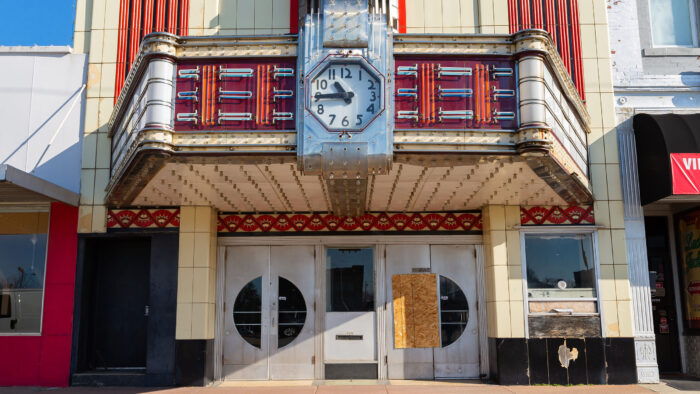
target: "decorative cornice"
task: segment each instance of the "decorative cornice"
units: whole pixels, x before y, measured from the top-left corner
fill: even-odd
[[[160,209],[109,209],[107,215],[107,229],[151,229],[174,228],[179,228],[180,224],[180,210],[176,208],[164,208]]]
[[[540,225],[590,225],[595,224],[594,214],[592,205],[588,206],[570,206],[566,207],[554,206],[543,206],[521,207],[521,225],[527,226]]]
[[[304,213],[298,214],[219,214],[218,233],[292,233],[315,232],[345,233],[394,232],[412,233],[419,232],[450,232],[481,231],[481,212],[434,213],[422,212],[420,213],[368,213],[359,217],[341,217],[330,214]]]

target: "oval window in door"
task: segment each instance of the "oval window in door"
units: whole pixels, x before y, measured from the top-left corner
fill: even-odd
[[[282,348],[292,342],[300,333],[305,323],[307,312],[305,301],[299,289],[290,281],[279,276],[279,299],[278,320],[279,324],[278,331],[278,348]]]
[[[237,296],[234,304],[233,313],[233,318],[236,329],[244,340],[253,346],[261,349],[261,318],[262,296],[262,277],[260,276],[247,283],[241,290]]]
[[[466,328],[469,316],[469,309],[467,300],[465,294],[455,282],[448,278],[440,275],[440,317],[441,339],[441,347],[445,347],[456,341],[462,334]]]

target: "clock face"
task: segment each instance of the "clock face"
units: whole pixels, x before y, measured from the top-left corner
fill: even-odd
[[[318,72],[311,77],[307,86],[307,109],[330,131],[362,131],[384,109],[383,90],[383,78],[372,68],[361,61],[348,59],[331,60],[325,67],[321,67]]]

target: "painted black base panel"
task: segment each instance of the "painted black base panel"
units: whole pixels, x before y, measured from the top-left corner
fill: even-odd
[[[175,377],[175,382],[177,386],[205,386],[213,381],[213,367],[212,363],[214,340],[176,340],[176,354]]]
[[[111,372],[86,372],[73,374],[71,377],[71,386],[111,386],[134,387],[157,387],[172,386],[174,378],[172,374],[158,374],[109,371]]]
[[[329,380],[336,379],[378,379],[377,363],[350,363],[346,364],[340,363],[333,363],[331,364],[325,364],[325,379]]]
[[[612,338],[585,337],[581,338],[489,338],[489,349],[490,365],[497,383],[506,385],[549,384],[568,385],[591,384],[636,384],[637,380],[634,342],[633,338]]]

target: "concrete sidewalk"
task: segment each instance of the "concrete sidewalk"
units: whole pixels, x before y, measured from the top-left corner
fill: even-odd
[[[674,379],[665,381],[660,384],[648,385],[599,386],[502,386],[470,381],[391,381],[387,382],[365,381],[329,381],[323,382],[301,381],[275,382],[225,382],[209,387],[147,388],[97,387],[46,388],[32,387],[12,387],[0,388],[0,394],[28,394],[32,393],[81,394],[99,393],[104,394],[231,394],[267,394],[271,393],[292,394],[331,394],[335,393],[370,394],[408,394],[419,393],[442,394],[465,393],[511,394],[528,393],[604,393],[608,394],[623,393],[700,393],[700,381]]]

